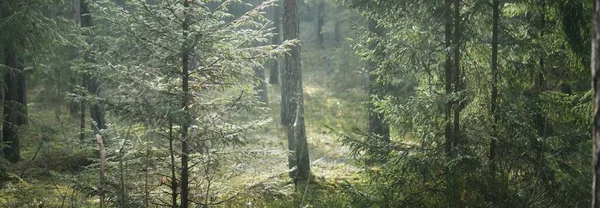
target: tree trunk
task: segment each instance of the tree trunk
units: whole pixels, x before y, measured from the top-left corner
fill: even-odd
[[[5,66],[4,73],[5,88],[4,95],[4,108],[3,141],[8,145],[1,149],[5,158],[12,162],[18,162],[20,159],[20,143],[19,132],[27,122],[26,90],[25,87],[25,77],[19,66],[18,60],[14,46],[6,45],[4,47],[4,62]]]
[[[382,141],[380,142],[389,143],[390,141],[389,128],[387,124],[384,120],[384,114],[375,111],[374,106],[371,101],[368,110],[368,132],[376,137]],[[381,95],[381,89],[376,82],[377,78],[375,71],[377,67],[377,63],[370,61],[367,63],[368,77],[369,81],[368,88],[368,96],[370,100]],[[379,37],[383,37],[384,30],[383,27],[379,26],[376,20],[370,19],[368,22],[368,26],[369,32]],[[376,54],[375,56],[381,57],[383,52],[381,48],[378,47],[379,42],[376,38],[369,43],[368,47],[371,52]]]
[[[265,69],[263,66],[256,64],[254,67],[254,73],[255,81],[257,82],[254,88],[255,92],[256,92],[260,102],[262,102],[263,107],[264,106],[268,106],[267,81],[265,75]],[[255,5],[256,8],[262,4],[262,0],[256,0]],[[263,43],[259,43],[259,45],[264,45]]]
[[[89,109],[91,118],[95,123],[95,127],[92,123],[92,130],[96,133],[100,132],[97,130],[106,129],[106,125],[104,109],[100,103],[95,102],[90,105]],[[81,0],[80,4],[81,20],[81,27],[89,27],[93,26],[92,17],[90,14],[86,0]],[[89,92],[98,97],[99,93],[98,84],[96,80],[92,77],[87,77],[87,82],[84,84]],[[93,62],[90,57],[86,53],[86,62]]]
[[[82,0],[72,0],[72,4],[71,13],[73,19],[77,26],[81,24],[81,14],[80,10],[81,6],[80,1]],[[74,87],[72,86],[77,85],[77,83],[78,77],[76,73],[69,70],[69,72],[67,76],[69,77],[68,84],[69,89],[68,90],[69,92],[74,93]],[[71,101],[68,106],[69,112],[72,117],[78,116],[80,104],[76,102]],[[79,48],[74,48],[72,53],[73,53],[72,59],[73,58],[74,59],[78,56],[79,52]]]
[[[335,44],[338,48],[340,46],[341,40],[341,23],[343,22],[337,20],[334,26],[334,34]]]
[[[170,170],[171,168],[171,184],[169,184],[171,189],[171,198],[172,208],[176,208],[178,207],[177,200],[177,192],[178,184],[176,178],[176,171],[175,154],[175,150],[173,146],[174,141],[175,137],[173,134],[173,125],[169,120],[169,150],[171,165]]]
[[[267,86],[264,67],[260,66],[255,66],[254,69],[255,74],[255,78],[258,83],[255,87],[254,89],[256,92],[260,102],[265,106],[268,106],[268,97]]]
[[[182,50],[182,107],[184,111],[186,118],[181,125],[181,177],[181,208],[188,208],[189,204],[188,197],[189,189],[188,191],[189,181],[189,153],[190,153],[188,140],[189,116],[189,68],[190,50],[187,41],[183,41]],[[184,10],[184,19],[182,27],[183,31],[181,36],[187,39],[189,31],[189,17],[188,12],[190,5],[188,0],[183,0]]]
[[[103,107],[101,103],[96,102],[96,103],[91,104],[89,108],[90,112],[90,116],[95,123],[95,124],[96,125],[92,124],[92,130],[96,133],[100,132],[99,131],[99,130],[106,129],[105,112]],[[95,79],[90,77],[87,81],[87,88],[89,92],[97,96],[99,95],[98,83]]]
[[[593,148],[594,153],[593,154],[594,178],[592,186],[593,192],[592,208],[600,208],[600,137],[600,0],[596,0],[594,8],[595,9],[593,21],[592,53],[592,62],[591,64],[594,96],[593,100],[594,104],[593,111],[593,139],[594,143]]]
[[[495,159],[496,155],[497,135],[497,112],[498,82],[498,40],[499,10],[499,0],[493,0],[492,5],[493,12],[492,15],[492,62],[491,64],[492,72],[491,101],[490,99],[491,107],[490,111],[492,122],[492,138],[490,139],[489,156],[489,168],[492,179],[495,174],[496,170]]]
[[[445,55],[446,56],[444,68],[445,74],[445,92],[448,99],[450,99],[452,92],[452,64],[451,53],[449,53],[449,50],[452,46],[451,38],[452,32],[452,27],[451,4],[451,0],[445,0],[444,7],[445,5],[445,23],[444,27],[445,33],[445,39],[444,44],[447,51]],[[448,100],[445,107],[445,152],[448,157],[452,156],[451,155],[452,143],[452,122],[451,118],[452,110],[452,101]]]
[[[453,97],[458,97],[458,99],[453,101],[454,107],[454,116],[452,134],[451,156],[453,160],[458,156],[461,138],[460,123],[460,113],[462,109],[461,101],[463,96],[458,96],[462,90],[460,60],[461,57],[460,52],[461,39],[460,26],[460,0],[454,0],[454,14],[452,18],[454,22],[453,27],[454,31],[453,50],[453,72],[454,84]],[[465,207],[461,199],[460,170],[458,166],[454,166],[450,170],[448,178],[449,182],[448,188],[449,188],[448,192],[450,199],[450,207]]]
[[[535,85],[535,93],[534,120],[534,124],[539,138],[531,138],[530,142],[535,156],[538,160],[538,165],[535,170],[539,180],[548,188],[552,188],[554,180],[554,172],[549,168],[545,161],[545,140],[550,134],[552,128],[547,121],[547,117],[544,113],[542,108],[539,104],[542,98],[542,93],[548,89],[547,87],[545,61],[546,56],[541,49],[539,60],[539,70]],[[540,40],[544,40],[544,34],[546,22],[545,14],[546,0],[541,0],[541,4],[542,10],[540,20]]]
[[[323,40],[322,28],[324,23],[325,9],[325,2],[322,0],[318,3],[317,9],[316,34],[317,38],[317,42],[319,46],[322,46],[323,44],[324,38]]]
[[[106,157],[104,144],[102,138],[99,134],[96,134],[96,139],[99,149],[100,160],[99,163],[100,172],[98,189],[98,193],[100,200],[100,208],[104,208],[105,196],[104,190],[105,178],[105,161]]]
[[[289,149],[293,153],[289,158],[289,169],[296,168],[290,173],[290,177],[296,182],[308,180],[310,173],[310,166],[306,136],[304,122],[303,96],[301,67],[301,51],[299,45],[294,45],[285,56],[285,66],[283,71],[282,94],[282,104],[286,112],[284,118],[282,118],[283,124],[287,128],[287,132]],[[284,15],[283,19],[284,25],[284,40],[290,40],[299,39],[298,0],[285,0],[284,5]]]
[[[457,94],[462,90],[460,60],[460,47],[461,43],[460,22],[460,0],[455,0],[454,3],[454,48],[453,46],[454,52],[454,93]],[[454,107],[454,111],[453,148],[454,154],[457,155],[458,151],[461,134],[460,129],[460,117],[461,105],[462,98],[461,100],[456,101]]]
[[[272,6],[273,15],[272,19],[274,26],[274,34],[271,38],[271,44],[274,45],[279,45],[280,43],[280,35],[279,35],[281,30],[280,25],[281,27],[280,20],[280,7],[278,6],[274,6],[273,8]],[[269,84],[277,84],[279,81],[279,62],[278,58],[275,58],[272,62],[270,68]]]
[[[79,108],[80,112],[79,114],[80,118],[80,141],[83,141],[85,138],[85,126],[86,122],[85,121],[86,115],[85,110],[86,110],[85,106],[85,102],[81,101],[80,104]],[[84,86],[87,81],[86,75],[82,73],[81,76],[81,86]]]

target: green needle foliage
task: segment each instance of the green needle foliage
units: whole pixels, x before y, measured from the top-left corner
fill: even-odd
[[[589,205],[589,185],[592,178],[586,172],[590,159],[588,154],[590,125],[589,114],[591,107],[589,90],[587,65],[589,58],[589,45],[581,35],[589,36],[590,4],[577,1],[500,1],[499,76],[498,86],[497,122],[490,117],[491,61],[491,4],[487,1],[461,1],[460,16],[462,39],[460,43],[452,43],[452,47],[460,47],[460,55],[463,89],[448,95],[444,93],[444,57],[453,50],[444,46],[443,25],[445,21],[443,3],[438,1],[349,1],[367,17],[375,19],[388,30],[386,36],[378,36],[365,31],[363,38],[355,41],[355,47],[364,60],[377,63],[377,84],[387,95],[371,98],[371,102],[384,114],[396,136],[390,145],[382,145],[367,134],[363,139],[341,136],[358,157],[367,161],[374,155],[363,152],[375,152],[375,157],[384,157],[386,162],[374,165],[365,171],[371,185],[356,185],[348,190],[354,199],[353,204],[358,207],[373,204],[382,207],[441,207],[452,203],[450,196],[459,195],[462,206],[477,207],[580,207]],[[459,156],[448,158],[444,152],[444,105],[448,102],[461,104]],[[496,172],[490,173],[487,169],[490,138],[496,140]],[[366,46],[374,39],[384,42],[385,56],[378,56]],[[448,194],[448,173],[458,174],[458,188]],[[496,125],[497,135],[492,132],[492,125]]]
[[[118,148],[123,151],[138,151],[145,159],[147,177],[166,176],[169,182],[164,186],[169,194],[159,191],[154,185],[147,190],[136,189],[139,196],[150,197],[143,200],[151,204],[166,204],[173,205],[176,201],[167,200],[168,196],[178,199],[178,185],[189,183],[189,199],[191,203],[201,205],[218,204],[235,194],[225,186],[217,185],[227,178],[230,171],[223,165],[233,162],[241,156],[228,150],[232,147],[243,145],[245,134],[263,125],[268,121],[254,94],[253,67],[264,63],[269,59],[284,52],[295,41],[289,41],[279,45],[268,45],[270,27],[261,11],[274,3],[269,1],[236,18],[227,12],[228,5],[244,2],[238,1],[190,1],[189,7],[184,7],[183,1],[166,0],[153,2],[141,1],[128,1],[121,6],[107,0],[91,2],[93,18],[100,24],[92,29],[92,40],[85,48],[95,62],[81,63],[81,68],[102,84],[102,93],[99,97],[88,98],[88,102],[98,102],[103,104],[111,114],[132,124],[141,125],[145,131],[133,131],[150,138],[144,145],[151,146],[146,148]],[[183,153],[178,150],[184,141],[189,147],[189,167],[180,166],[179,161]],[[182,53],[189,53],[189,74],[183,75]],[[181,168],[189,168],[189,181],[181,182],[179,173]],[[190,86],[186,89],[182,88],[182,80],[187,78]],[[189,126],[188,138],[180,138],[181,131],[186,131]],[[190,100],[182,108],[182,99],[185,95]],[[128,161],[129,164],[142,164],[134,161]],[[142,183],[133,179],[129,183]],[[256,42],[266,43],[257,46]],[[108,143],[118,142],[109,139]],[[185,23],[189,28],[182,28]],[[152,193],[144,195],[143,191]]]

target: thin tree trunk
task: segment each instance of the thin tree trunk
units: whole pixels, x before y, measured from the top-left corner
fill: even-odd
[[[455,86],[454,93],[457,94],[462,90],[460,60],[460,47],[461,43],[460,22],[460,0],[455,0],[454,3],[454,57],[454,84]],[[457,155],[459,150],[458,150],[461,137],[460,124],[460,113],[461,109],[460,100],[455,102],[454,117],[454,122],[453,137],[454,135],[453,148],[454,154]]]
[[[594,143],[593,148],[594,153],[593,154],[594,178],[592,186],[593,197],[592,202],[592,208],[600,208],[600,0],[596,0],[594,8],[595,9],[593,21],[592,53],[592,62],[591,64],[594,96],[593,100],[594,104],[593,111],[593,139]]]
[[[171,165],[171,185],[170,183],[171,192],[172,208],[176,208],[178,207],[177,200],[177,190],[178,186],[176,178],[176,171],[175,154],[175,150],[173,144],[174,140],[173,129],[173,125],[170,121],[169,124],[169,150]]]
[[[389,128],[387,124],[384,120],[384,114],[375,111],[373,104],[369,104],[368,115],[368,127],[369,133],[375,136],[385,143],[389,143],[390,141]],[[367,64],[369,82],[368,85],[368,95],[369,99],[379,96],[381,91],[380,87],[378,87],[376,82],[377,78],[375,71],[377,67],[376,63],[370,60]],[[368,28],[371,33],[375,34],[378,38],[383,37],[384,29],[380,26],[379,26],[377,21],[371,18],[368,22]],[[382,49],[378,48],[379,40],[372,40],[369,44],[368,48],[377,56],[382,55]]]
[[[453,66],[454,70],[453,73],[454,77],[454,94],[459,95],[462,88],[461,78],[460,57],[461,34],[460,27],[460,16],[461,0],[454,0],[454,14],[452,19],[454,22],[454,35],[453,48],[454,62]],[[452,147],[451,154],[454,160],[458,156],[461,141],[460,118],[460,113],[462,109],[461,103],[462,99],[454,100],[454,117],[452,135]],[[460,194],[461,192],[459,167],[453,167],[449,176],[451,181],[449,187],[450,188],[449,192],[451,199],[451,207],[464,207]],[[461,98],[463,96],[455,96]]]
[[[106,129],[105,113],[101,103],[96,102],[89,107],[90,112],[90,116],[95,123],[95,125],[92,125],[92,130],[93,128],[94,132],[98,133],[98,130]],[[88,80],[87,87],[89,92],[97,96],[99,95],[98,83],[95,79],[90,77]]]
[[[258,83],[255,87],[254,89],[256,92],[260,102],[265,106],[268,106],[268,97],[267,86],[264,67],[260,66],[255,66],[254,68],[255,74],[255,78]]]
[[[274,26],[274,34],[271,38],[271,44],[274,45],[279,45],[280,43],[280,35],[281,30],[280,25],[281,27],[280,19],[281,17],[280,12],[280,8],[279,6],[275,6],[273,7],[272,8],[272,15],[273,13],[272,19]],[[277,57],[271,62],[270,68],[269,79],[269,84],[278,84],[279,80],[279,61]]]
[[[498,37],[499,33],[498,29],[499,23],[499,0],[492,0],[492,33],[491,72],[492,76],[491,89],[490,112],[491,121],[492,127],[489,150],[489,159],[488,163],[489,175],[490,178],[489,183],[489,187],[487,193],[484,195],[487,201],[494,203],[496,201],[495,198],[496,184],[495,180],[496,172],[496,150],[498,135],[497,120],[497,108],[498,86],[498,58],[497,60],[498,52]]]
[[[341,40],[341,21],[336,21],[335,25],[334,26],[334,34],[335,44],[338,48],[340,46]]]
[[[80,104],[79,108],[80,112],[80,141],[83,141],[85,138],[85,126],[86,122],[85,121],[86,115],[85,110],[86,110],[84,101],[81,101]],[[81,84],[82,86],[87,82],[85,74],[82,73],[81,76]]]
[[[106,125],[104,109],[100,103],[94,102],[89,107],[90,112],[90,116],[95,123],[95,127],[92,123],[92,130],[96,133],[100,132],[97,130],[106,129]],[[86,0],[81,0],[81,11],[80,9],[81,15],[81,27],[89,27],[93,26],[92,17],[89,10]],[[87,82],[82,86],[86,86],[88,91],[97,97],[99,94],[99,89],[98,84],[96,79],[92,77],[87,77]],[[88,63],[93,62],[87,53],[84,57]]]
[[[547,188],[551,188],[554,180],[554,174],[551,169],[546,167],[548,166],[545,161],[545,141],[550,133],[551,127],[546,120],[547,118],[542,109],[538,104],[542,98],[541,96],[543,92],[547,90],[547,82],[545,78],[546,74],[545,61],[545,55],[541,49],[539,60],[540,69],[537,76],[535,94],[536,92],[536,104],[534,108],[534,124],[539,138],[532,138],[531,141],[534,153],[538,163],[536,174],[540,177],[538,178]],[[540,21],[540,40],[544,40],[544,34],[546,22],[545,14],[546,0],[541,0],[541,5],[542,9]]]
[[[85,119],[86,115],[85,110],[86,110],[84,101],[81,101],[80,104],[79,108],[80,112],[80,141],[83,141],[85,138]],[[81,76],[81,81],[82,87],[86,82],[86,78],[85,74],[82,73]]]
[[[491,65],[492,71],[491,102],[491,110],[490,110],[492,121],[492,138],[490,139],[489,156],[489,168],[492,179],[495,175],[496,169],[496,160],[495,162],[496,155],[497,135],[498,137],[497,128],[497,113],[498,81],[498,38],[499,32],[498,28],[499,24],[499,0],[493,0],[492,5],[493,12],[492,15],[492,61]]]
[[[449,50],[452,46],[451,40],[452,30],[451,2],[452,0],[445,0],[444,6],[445,6],[444,12],[446,21],[444,26],[445,34],[445,39],[444,44],[447,51],[445,55],[446,56],[444,68],[445,74],[445,92],[448,99],[451,97],[452,91],[452,64],[451,53],[449,53]],[[452,156],[451,155],[452,141],[452,122],[451,118],[452,108],[452,101],[448,100],[445,107],[445,152],[448,157]]]
[[[325,9],[325,2],[322,0],[318,3],[317,9],[316,34],[317,38],[317,42],[319,46],[322,46],[323,44],[324,38],[323,40],[322,28],[324,23]]]
[[[144,199],[144,206],[145,208],[149,208],[150,191],[149,184],[149,180],[150,162],[150,146],[148,134],[144,136],[145,140],[146,152],[145,156],[144,167],[144,177],[145,181],[144,194],[145,194]],[[173,163],[170,165],[174,165]]]
[[[260,102],[265,106],[268,106],[268,97],[267,86],[267,82],[265,74],[265,69],[263,66],[256,64],[254,67],[254,76],[257,83],[254,88],[255,92],[256,92]],[[262,0],[256,0],[255,3],[255,7],[257,7],[261,5],[262,4]],[[259,45],[264,45],[263,43],[259,43]]]
[[[71,14],[73,19],[77,26],[81,24],[81,0],[72,0],[72,7]],[[76,73],[69,71],[68,75],[69,77],[69,92],[74,93],[74,85],[77,85],[77,81],[78,79]],[[76,102],[71,101],[70,103],[69,101],[69,111],[71,116],[73,117],[77,115],[80,109],[79,110],[80,105]],[[79,52],[79,48],[74,48],[73,51],[73,59],[74,59],[78,56]]]
[[[189,179],[189,167],[188,163],[190,150],[189,152],[188,133],[189,121],[188,116],[189,110],[188,106],[189,100],[189,68],[190,50],[187,41],[183,41],[182,50],[182,107],[184,111],[186,117],[181,125],[181,203],[181,208],[188,208],[189,204],[188,197],[189,189],[188,191]],[[188,0],[183,0],[184,10],[184,21],[182,26],[183,32],[182,37],[187,38],[189,31],[189,19],[188,12],[190,5]]]
[[[304,122],[303,97],[301,65],[301,54],[300,45],[291,46],[289,53],[285,55],[285,63],[282,86],[284,94],[282,94],[282,104],[286,103],[284,107],[286,111],[283,124],[287,128],[287,132],[289,149],[293,153],[289,158],[289,169],[296,168],[290,173],[290,177],[296,182],[306,181],[310,176],[310,164]],[[285,0],[284,5],[284,15],[283,19],[284,25],[284,40],[290,40],[299,39],[298,0]]]
[[[96,140],[99,148],[100,160],[100,174],[99,179],[98,192],[100,199],[100,208],[104,207],[105,195],[104,191],[105,175],[105,160],[106,158],[104,144],[102,138],[99,134],[96,134]]]

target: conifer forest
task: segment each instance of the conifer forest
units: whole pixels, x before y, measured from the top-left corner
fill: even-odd
[[[0,207],[15,208],[161,208],[422,208],[551,208],[600,207],[600,0],[0,0],[0,203]]]

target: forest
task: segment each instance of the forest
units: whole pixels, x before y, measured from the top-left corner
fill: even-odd
[[[125,0],[0,0],[0,179],[0,207],[166,207],[177,208],[200,207],[330,207],[334,208],[401,207],[600,207],[600,0]]]

